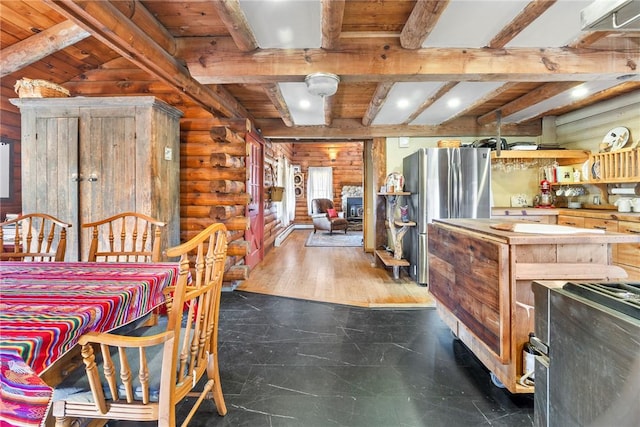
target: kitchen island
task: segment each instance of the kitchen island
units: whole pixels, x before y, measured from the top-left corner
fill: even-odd
[[[429,289],[435,299],[439,315],[457,337],[464,342],[491,372],[495,383],[503,386],[513,393],[533,393],[535,386],[519,381],[523,374],[523,347],[534,330],[534,298],[531,285],[533,280],[613,280],[625,278],[627,274],[621,267],[611,265],[613,244],[640,242],[640,236],[636,235],[605,231],[594,233],[578,229],[569,234],[533,234],[499,230],[491,227],[500,224],[514,224],[505,220],[485,219],[441,219],[428,225]]]

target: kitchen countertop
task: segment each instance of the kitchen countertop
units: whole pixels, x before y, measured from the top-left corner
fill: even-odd
[[[607,231],[601,234],[573,233],[575,234],[533,234],[499,230],[491,227],[491,225],[500,223],[504,221],[500,219],[434,219],[433,223],[451,227],[455,227],[484,235],[485,237],[503,241],[511,245],[554,244],[589,244],[612,243],[635,243],[640,242],[640,235],[612,232]]]
[[[623,213],[616,210],[590,209],[547,208],[535,208],[529,207],[525,208],[507,207],[492,207],[492,216],[538,216],[561,215],[565,215],[603,219],[618,220],[636,222],[640,222],[640,212],[633,212]]]
[[[566,215],[595,218],[604,219],[621,220],[625,221],[640,222],[640,212],[630,212],[624,213],[613,210],[585,209],[558,209],[559,214]]]

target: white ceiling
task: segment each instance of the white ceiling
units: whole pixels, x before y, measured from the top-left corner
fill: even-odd
[[[318,48],[321,44],[321,0],[240,0],[240,4],[261,48]],[[480,48],[486,46],[499,31],[506,26],[529,4],[529,0],[452,0],[423,44],[424,48],[444,47],[453,48]],[[505,47],[564,47],[581,35],[580,11],[593,2],[578,0],[559,0],[535,21],[509,42]],[[442,86],[444,82],[403,82],[394,84],[372,124],[377,125],[391,125],[404,123],[430,97]],[[495,82],[461,82],[420,114],[411,124],[426,125],[435,125],[443,123],[504,84]],[[325,125],[323,99],[308,93],[304,82],[278,83],[295,125]],[[570,90],[510,116],[501,118],[506,123],[516,123],[576,100]],[[617,85],[619,80],[592,82],[584,85],[591,92]],[[454,99],[458,100],[457,108],[449,105]]]

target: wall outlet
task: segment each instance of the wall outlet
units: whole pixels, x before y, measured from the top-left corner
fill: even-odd
[[[168,147],[165,147],[164,152],[164,159],[168,161],[171,161],[173,158],[172,148]]]

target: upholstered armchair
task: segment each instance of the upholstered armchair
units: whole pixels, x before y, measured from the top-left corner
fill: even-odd
[[[327,230],[331,234],[337,230],[344,230],[345,234],[347,233],[348,221],[344,218],[339,217],[332,200],[328,199],[314,199],[312,202],[312,219],[314,227],[314,233],[318,230]]]

